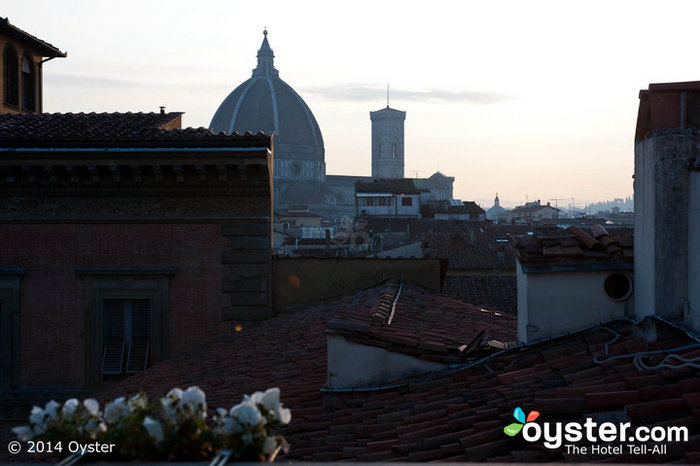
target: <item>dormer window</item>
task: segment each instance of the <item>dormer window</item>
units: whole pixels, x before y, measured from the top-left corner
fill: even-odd
[[[6,104],[17,106],[19,105],[19,89],[18,56],[15,47],[10,43],[8,43],[3,53],[3,69],[4,73],[3,78],[3,102]]]
[[[35,65],[30,56],[25,53],[22,58],[21,76],[22,94],[22,110],[36,112],[36,78]]]

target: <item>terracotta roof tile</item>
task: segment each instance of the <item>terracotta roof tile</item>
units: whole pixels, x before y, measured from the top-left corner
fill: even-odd
[[[212,130],[205,128],[176,128],[183,113],[179,112],[157,113],[76,113],[0,114],[0,147],[75,147],[92,146],[101,142],[108,142],[113,145],[150,141],[155,142],[171,141],[176,142],[192,141],[223,142],[234,140],[239,142],[247,140],[258,142],[270,138],[261,133],[254,135],[248,133],[240,135],[215,134]]]
[[[593,225],[589,231],[575,225],[571,225],[565,230],[536,231],[526,235],[513,235],[518,258],[522,264],[556,264],[567,265],[585,262],[602,262],[631,263],[633,258],[633,244],[631,228],[619,227],[611,228],[610,232],[600,225]]]
[[[490,337],[506,343],[515,341],[516,320],[511,316],[485,310],[402,283],[397,279],[389,279],[372,288],[368,293],[374,295],[374,302],[369,302],[364,298],[344,309],[338,309],[334,317],[328,320],[327,327],[329,332],[341,335],[347,340],[419,357],[428,360],[448,362],[459,362],[474,355],[495,351],[484,344]]]
[[[545,450],[541,444],[525,442],[520,436],[511,438],[502,433],[516,406],[540,411],[542,420],[580,420],[582,416],[624,416],[625,411],[637,426],[688,421],[692,440],[662,458],[666,461],[679,461],[700,457],[700,410],[697,406],[697,371],[635,371],[631,357],[622,358],[595,365],[593,357],[602,354],[600,333],[612,339],[610,332],[580,333],[495,354],[483,363],[424,381],[373,392],[323,393],[319,391],[325,382],[325,326],[343,310],[371,309],[372,288],[299,310],[286,310],[267,321],[245,324],[243,331],[221,338],[191,352],[163,362],[100,393],[101,400],[144,389],[154,396],[164,394],[170,387],[197,383],[206,391],[210,407],[238,403],[242,394],[279,385],[283,401],[292,411],[292,422],[283,432],[291,445],[288,460],[326,460],[393,461],[458,459],[468,461],[573,459],[559,450]],[[622,335],[609,347],[610,355],[622,355],[646,349],[650,344],[635,336],[630,322],[611,322],[603,327]],[[658,321],[658,346],[672,348],[694,342],[676,329]],[[671,398],[644,402],[634,396],[646,389],[649,394],[657,392]],[[408,288],[408,295],[430,304],[433,298],[425,290]],[[589,456],[574,458],[580,461],[600,461],[607,457]],[[397,305],[396,319],[389,327],[399,324],[402,308]],[[225,384],[210,385],[209,380],[226,380]],[[446,307],[459,315],[460,307]],[[691,348],[678,353],[687,354],[697,349]],[[422,326],[422,321],[414,320],[414,326]]]
[[[479,307],[513,314],[517,314],[517,295],[516,276],[508,274],[449,274],[445,277],[442,294],[449,297],[461,300]]]

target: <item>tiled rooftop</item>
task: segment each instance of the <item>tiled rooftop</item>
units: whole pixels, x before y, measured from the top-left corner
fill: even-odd
[[[389,279],[370,291],[378,296],[369,308],[352,306],[336,311],[337,305],[333,306],[333,316],[327,323],[328,331],[342,335],[349,341],[381,347],[390,351],[408,354],[425,360],[449,363],[461,362],[485,350],[486,338],[492,339],[502,344],[514,344],[516,337],[516,320],[511,316],[483,309],[447,298],[420,288],[400,283],[399,279]],[[397,298],[395,309],[392,303]]]
[[[448,208],[448,214],[460,214],[464,213],[485,214],[484,209],[472,201],[463,201],[462,205],[450,205]]]
[[[638,369],[634,362],[640,359],[650,365],[659,363],[668,353],[690,358],[700,357],[700,347],[683,332],[654,318],[637,325],[623,319],[579,333],[498,352],[477,363],[456,365],[450,373],[409,381],[389,389],[357,392],[322,392],[325,379],[325,330],[329,321],[352,310],[373,309],[384,288],[375,286],[303,309],[281,311],[274,319],[244,325],[241,331],[160,364],[100,393],[102,400],[142,390],[156,397],[174,386],[199,385],[206,391],[210,407],[229,406],[238,402],[242,394],[279,385],[284,403],[292,409],[292,422],[283,432],[291,444],[288,459],[316,461],[487,461],[513,462],[554,461],[700,461],[700,379],[697,367]],[[585,416],[598,420],[630,421],[635,426],[671,425],[689,427],[690,441],[671,445],[664,457],[642,456],[575,456],[562,449],[548,450],[539,443],[527,443],[521,436],[507,437],[502,429],[511,422],[514,407],[541,412],[540,421],[582,421]],[[441,312],[445,299],[408,287],[406,304],[417,312]],[[452,329],[445,342],[463,333],[463,341],[471,339],[473,319],[467,326]],[[405,324],[415,331],[429,331],[434,321],[414,320]],[[667,353],[633,357],[639,351],[667,349]],[[391,325],[399,325],[404,310],[398,305]],[[679,360],[669,360],[671,365],[679,365]],[[648,342],[650,334],[659,337]]]
[[[516,276],[511,274],[448,274],[445,278],[442,294],[483,308],[514,314],[517,314],[517,291]]]
[[[103,141],[178,141],[195,140],[200,143],[204,140],[210,142],[235,140],[240,143],[246,140],[259,141],[268,137],[261,134],[255,135],[248,133],[241,135],[214,134],[209,128],[193,128],[179,129],[182,112],[169,112],[167,113],[82,113],[0,114],[0,147],[33,146],[42,145],[76,146],[91,145]]]
[[[62,52],[54,46],[32,35],[10,23],[9,18],[0,18],[0,32],[4,33],[17,40],[20,40],[31,45],[32,47],[36,48],[43,57],[67,57],[66,53]]]
[[[606,229],[599,224],[587,229],[576,226],[570,226],[564,231],[535,232],[531,235],[512,235],[520,262],[526,264],[541,263],[572,264],[586,262],[632,262],[634,255],[633,248],[634,244],[632,229],[622,227]]]
[[[533,227],[520,225],[488,225],[484,224],[468,225],[461,224],[458,228],[442,228],[438,225],[418,234],[420,238],[429,243],[431,257],[448,258],[448,270],[474,270],[491,272],[495,269],[504,270],[515,270],[515,250],[513,246],[513,241],[509,238],[508,234],[526,234],[533,231]]]
[[[413,179],[404,178],[396,179],[378,179],[371,182],[356,182],[355,187],[356,192],[372,193],[377,192],[386,192],[398,194],[417,194],[421,192],[427,192],[427,189],[417,187]]]

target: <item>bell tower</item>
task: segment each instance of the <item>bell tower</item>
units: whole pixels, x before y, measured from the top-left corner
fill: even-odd
[[[370,111],[370,117],[372,128],[372,178],[404,178],[404,124],[406,112],[390,108],[387,104],[386,108],[376,111]]]

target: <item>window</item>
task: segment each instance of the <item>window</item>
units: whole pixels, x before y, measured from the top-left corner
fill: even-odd
[[[84,288],[84,301],[87,305],[85,349],[86,354],[85,371],[85,387],[100,387],[133,373],[141,371],[151,363],[167,358],[169,342],[168,325],[169,306],[168,302],[170,277],[176,273],[174,267],[77,267],[76,272],[81,276]]]
[[[393,205],[393,198],[389,197],[358,197],[358,205],[361,206],[384,207]]]
[[[30,56],[25,53],[22,59],[22,71],[21,75],[22,79],[22,109],[27,111],[36,112],[36,89],[35,66]]]
[[[20,280],[27,270],[17,267],[0,267],[0,389],[17,388],[19,384],[19,322],[20,300]]]
[[[102,375],[120,375],[136,373],[145,369],[148,365],[151,336],[151,302],[147,299],[106,299],[103,304],[104,317],[102,369]]]
[[[18,67],[18,56],[14,46],[8,42],[3,53],[3,68],[4,72],[3,81],[3,85],[4,103],[17,106],[19,105],[19,87],[18,82],[19,78]]]
[[[285,160],[279,159],[275,161],[275,171],[274,177],[288,177],[291,175],[290,166],[290,160]]]
[[[402,206],[406,207],[407,206],[412,206],[412,201],[414,200],[410,197],[402,197]]]

